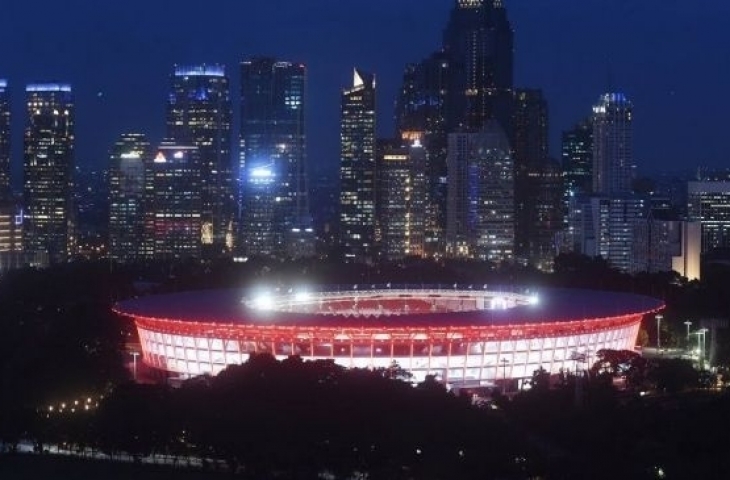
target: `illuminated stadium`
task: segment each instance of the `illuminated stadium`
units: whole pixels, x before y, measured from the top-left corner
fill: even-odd
[[[245,362],[251,353],[268,352],[279,358],[298,355],[305,359],[331,359],[346,367],[388,367],[394,361],[412,373],[418,382],[430,374],[451,385],[491,385],[505,378],[527,378],[540,366],[554,374],[563,369],[573,371],[600,349],[633,349],[643,316],[664,308],[662,301],[635,294],[562,289],[546,289],[533,293],[455,286],[450,288],[370,286],[355,286],[345,289],[267,291],[213,290],[149,296],[122,302],[115,307],[116,313],[133,319],[137,328],[144,361],[150,367],[184,378],[201,374],[216,374],[228,365]]]

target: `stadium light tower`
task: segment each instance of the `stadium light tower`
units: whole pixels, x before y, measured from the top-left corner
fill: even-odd
[[[687,340],[689,344],[690,336],[690,327],[692,323],[692,322],[688,320],[683,323],[686,325],[687,331]]]
[[[658,314],[654,317],[656,318],[657,326],[657,350],[658,352],[661,348],[661,341],[660,332],[661,320],[663,319],[663,315],[659,314]]]

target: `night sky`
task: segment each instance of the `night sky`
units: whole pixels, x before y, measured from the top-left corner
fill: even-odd
[[[351,80],[353,65],[377,73],[379,94],[378,129],[381,136],[393,134],[393,103],[405,63],[419,60],[438,48],[453,0],[371,0],[364,2],[345,0],[136,0],[114,1],[70,0],[4,0],[0,20],[0,78],[7,78],[13,90],[16,164],[21,160],[24,87],[27,82],[60,81],[72,83],[77,99],[77,162],[83,166],[106,166],[109,148],[120,133],[130,131],[146,132],[155,143],[163,137],[166,93],[173,63],[225,63],[232,80],[234,102],[238,99],[239,63],[242,59],[261,54],[307,63],[309,70],[308,138],[310,166],[313,171],[334,171],[339,156],[339,93]],[[590,113],[591,105],[609,85],[628,94],[635,107],[635,156],[641,172],[730,165],[726,151],[730,105],[730,2],[724,0],[505,0],[515,35],[515,86],[544,88],[550,105],[551,153],[558,156],[560,132]]]

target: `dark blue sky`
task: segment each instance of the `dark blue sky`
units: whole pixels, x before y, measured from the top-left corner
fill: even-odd
[[[370,0],[366,3],[347,0],[127,0],[123,1],[59,0],[5,0],[0,18],[0,78],[8,78],[13,89],[16,127],[16,162],[19,162],[25,83],[43,81],[67,81],[73,84],[77,100],[77,161],[83,165],[105,165],[108,148],[122,131],[142,131],[156,141],[164,134],[164,113],[168,79],[173,63],[225,63],[236,89],[239,81],[238,62],[250,56],[264,54],[307,63],[309,70],[309,157],[313,169],[336,167],[339,153],[339,91],[351,81],[351,68],[356,65],[377,73],[379,93],[379,134],[386,135],[393,131],[392,106],[405,62],[419,60],[438,47],[453,0]],[[640,171],[652,173],[658,170],[730,165],[726,151],[730,106],[730,2],[722,0],[505,0],[515,33],[515,85],[544,88],[550,105],[551,152],[558,155],[560,132],[588,114],[599,94],[607,88],[610,69],[614,87],[627,93],[635,105],[635,151]]]

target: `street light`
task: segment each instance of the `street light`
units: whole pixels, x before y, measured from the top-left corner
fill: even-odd
[[[705,351],[705,335],[708,330],[707,328],[703,328],[691,333],[693,335],[697,335],[697,347],[699,364],[701,369],[704,369]]]
[[[502,393],[505,394],[506,392],[506,383],[507,385],[506,370],[507,364],[509,363],[509,359],[503,358],[500,360],[503,365],[503,384]]]
[[[655,317],[657,322],[657,348],[658,352],[661,348],[660,333],[660,328],[661,320],[663,319],[663,315],[659,314],[658,313]]]
[[[683,323],[686,325],[687,329],[687,340],[689,343],[690,337],[690,327],[692,323],[692,322],[688,320]]]
[[[133,356],[133,378],[136,383],[137,377],[137,358],[140,354],[139,352],[133,351],[129,353]]]

